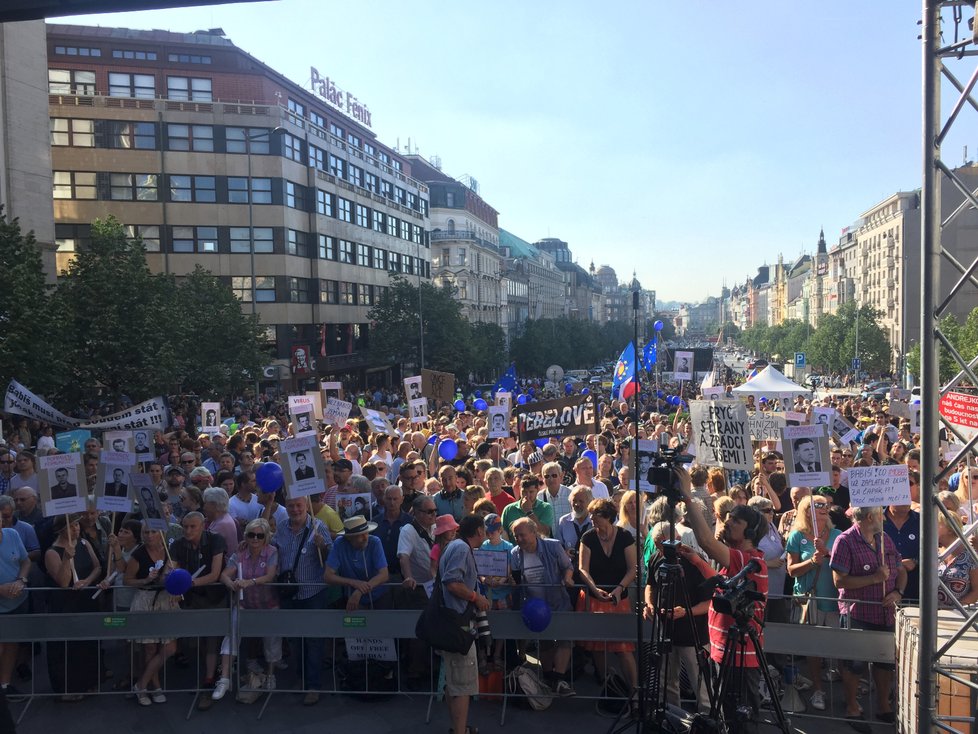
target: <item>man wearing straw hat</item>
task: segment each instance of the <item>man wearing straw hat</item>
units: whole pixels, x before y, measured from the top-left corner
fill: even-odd
[[[347,611],[353,611],[361,607],[374,608],[389,606],[386,585],[389,577],[388,566],[381,539],[369,534],[378,527],[376,523],[367,521],[362,514],[345,519],[344,525],[330,551],[325,568],[325,580],[327,584],[343,586]]]

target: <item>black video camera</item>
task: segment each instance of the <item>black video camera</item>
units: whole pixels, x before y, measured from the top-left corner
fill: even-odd
[[[759,572],[761,568],[759,563],[756,559],[752,559],[735,575],[718,583],[712,602],[715,611],[733,617],[738,624],[745,624],[754,616],[756,603],[765,601],[765,595],[757,590],[756,584],[747,574]]]
[[[692,462],[694,457],[687,454],[681,454],[675,449],[661,449],[651,455],[653,465],[648,469],[646,479],[648,483],[655,486],[660,491],[670,496],[678,496],[679,488],[676,481],[675,468]]]

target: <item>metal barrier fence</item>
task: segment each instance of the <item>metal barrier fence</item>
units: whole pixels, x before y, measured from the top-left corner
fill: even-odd
[[[272,690],[240,688],[239,681],[245,669],[244,654],[238,654],[238,674],[225,670],[223,675],[232,680],[232,694],[240,690],[256,699],[265,696],[257,715],[260,719],[275,694],[308,694],[302,663],[308,639],[330,651],[322,656],[326,673],[315,693],[373,696],[418,695],[428,696],[427,721],[431,721],[432,705],[441,695],[440,658],[429,654],[426,680],[408,685],[400,665],[410,655],[419,609],[246,609],[232,603],[226,607],[199,610],[179,609],[169,612],[129,612],[2,615],[0,642],[43,643],[48,646],[66,642],[97,641],[98,668],[102,673],[110,662],[129,668],[123,684],[103,688],[101,677],[96,689],[83,695],[133,695],[129,680],[140,672],[137,646],[129,642],[147,639],[176,639],[195,656],[194,664],[181,670],[167,664],[161,672],[161,692],[194,696],[186,715],[189,720],[202,696],[211,696],[211,689],[200,684],[208,638],[230,638],[232,649],[241,653],[242,641],[267,637],[281,637],[292,641],[291,669]],[[894,635],[887,633],[770,622],[765,626],[764,643],[769,662],[794,680],[783,680],[785,686],[796,685],[805,657],[890,664],[894,661]],[[515,658],[540,660],[540,643],[556,640],[588,640],[609,643],[634,641],[637,624],[634,615],[556,611],[544,633],[530,632],[517,611],[490,611],[488,618],[493,640],[503,641],[503,675],[514,666]],[[342,684],[340,670],[346,665],[348,640],[376,640],[384,650],[393,645],[394,662],[365,660],[360,691]],[[607,700],[596,669],[593,685],[587,667],[571,664],[569,674],[578,699]],[[830,661],[826,668],[827,680],[820,686],[826,693],[826,710],[793,714],[840,720],[838,692],[842,688],[831,673],[837,668]],[[499,687],[495,686],[481,695],[501,702],[500,724],[505,722],[507,705],[525,695]],[[64,695],[62,691],[48,691],[38,684],[37,667],[18,720],[22,720],[34,699]],[[645,622],[646,640],[652,632],[651,622]],[[73,662],[65,655],[65,677]],[[873,708],[870,702],[867,719],[873,722]],[[384,673],[379,679],[372,678],[371,671]],[[867,675],[865,693],[872,686]]]

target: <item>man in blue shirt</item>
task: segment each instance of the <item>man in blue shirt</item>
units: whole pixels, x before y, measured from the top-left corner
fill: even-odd
[[[401,528],[411,523],[412,518],[407,512],[402,510],[403,492],[399,485],[390,485],[384,490],[383,499],[383,509],[377,518],[376,528],[373,533],[381,542],[392,580],[398,582],[402,580],[400,573],[400,563],[397,552],[398,544]]]
[[[340,532],[330,551],[325,570],[325,581],[329,584],[347,587],[344,591],[347,599],[346,610],[353,611],[363,607],[381,608],[388,605],[389,596],[384,585],[389,579],[388,565],[380,539],[369,534],[378,527],[376,523],[369,522],[361,515],[357,515],[344,520],[344,530]]]

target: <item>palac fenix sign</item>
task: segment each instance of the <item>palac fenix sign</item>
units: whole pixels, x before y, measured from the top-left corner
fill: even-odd
[[[310,67],[311,73],[311,86],[314,92],[326,101],[359,122],[369,127],[371,126],[371,114],[367,106],[361,103],[354,95],[339,88],[329,77],[323,77],[315,67]]]

